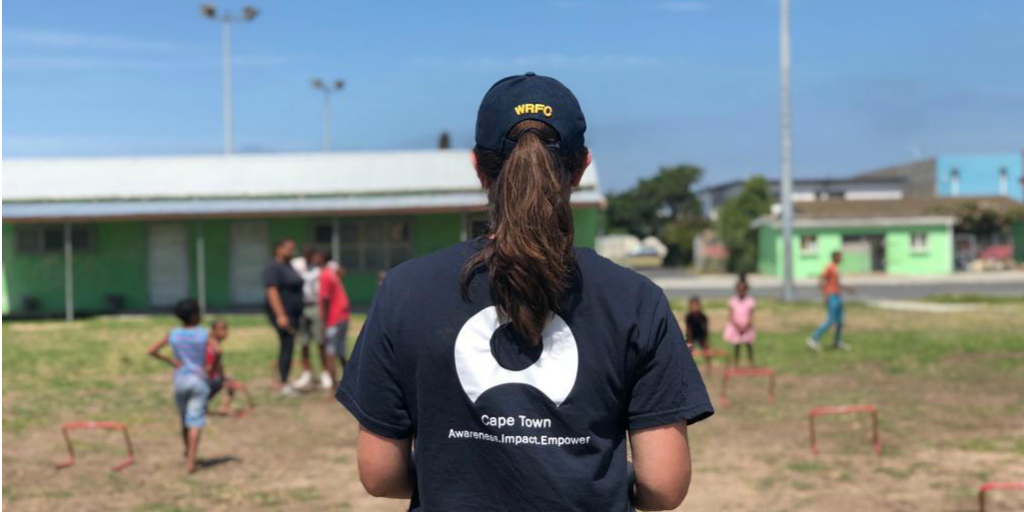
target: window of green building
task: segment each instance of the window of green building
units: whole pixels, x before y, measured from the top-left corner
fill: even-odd
[[[910,247],[913,252],[926,252],[928,248],[927,237],[927,232],[912,232],[911,235],[911,240]]]
[[[818,246],[817,239],[816,235],[801,235],[800,240],[800,245],[801,253],[805,255],[812,255],[818,253]]]
[[[62,252],[64,248],[64,226],[58,225],[19,225],[16,232],[17,252],[24,254],[33,254],[56,253]],[[95,248],[96,229],[94,225],[73,225],[71,233],[72,247],[74,251],[89,251]]]
[[[340,253],[340,262],[348,269],[354,271],[373,272],[390,268],[412,258],[413,250],[410,221],[403,219],[375,219],[358,221],[343,221],[339,223]],[[331,247],[333,227],[329,222],[314,225],[314,243],[319,247],[326,249]]]

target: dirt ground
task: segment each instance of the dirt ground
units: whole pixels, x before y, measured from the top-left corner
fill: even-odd
[[[759,314],[758,362],[777,369],[776,404],[766,403],[766,383],[760,378],[738,380],[729,384],[730,406],[719,405],[723,365],[702,369],[718,410],[714,417],[690,428],[694,474],[690,493],[681,510],[971,511],[977,509],[977,486],[987,480],[1024,481],[1024,325],[1019,304],[994,306],[981,313],[931,315],[852,308],[848,313],[854,352],[813,354],[801,346],[803,333],[821,319],[818,307],[766,307]],[[26,401],[37,400],[26,376],[4,378],[3,509],[12,511],[187,510],[405,510],[405,502],[369,498],[360,486],[355,466],[355,421],[323,391],[312,392],[290,399],[271,396],[266,365],[252,363],[246,377],[260,405],[245,418],[213,417],[201,442],[202,469],[192,476],[184,475],[166,371],[148,365],[124,378],[109,378],[110,385],[152,389],[154,406],[141,413],[124,403],[136,449],[136,464],[118,474],[107,471],[123,456],[123,443],[115,433],[73,432],[79,457],[75,467],[57,471],[53,464],[67,457],[59,432],[60,422],[95,414],[116,415],[116,411],[90,403],[108,395],[102,385],[73,391],[74,400],[38,412],[39,418],[16,424],[32,408]],[[819,456],[808,449],[807,410],[815,405],[873,402],[881,410],[881,457],[871,452],[868,417],[822,418],[819,422]],[[27,355],[9,351],[8,344],[32,342],[34,336],[67,329],[59,323],[4,325],[4,371]],[[240,364],[266,356],[270,348],[246,353],[247,348],[269,344],[266,327],[256,323],[235,328]],[[1024,510],[1024,493],[992,493],[988,510]],[[123,337],[126,328],[155,334],[162,325],[104,328],[97,341]],[[712,329],[722,325],[723,310],[711,308]],[[42,342],[25,353],[51,349]]]

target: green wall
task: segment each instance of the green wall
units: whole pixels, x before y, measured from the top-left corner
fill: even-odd
[[[136,309],[145,307],[148,302],[147,275],[147,241],[145,225],[141,223],[120,222],[97,225],[97,238],[94,250],[85,252],[76,252],[73,257],[75,282],[75,308],[85,312],[94,312],[107,310],[106,298],[108,294],[124,295],[126,309]],[[63,272],[59,277],[63,281]]]
[[[576,246],[595,249],[596,239],[601,229],[601,222],[603,217],[597,207],[580,207],[574,209],[574,242]]]
[[[92,250],[74,252],[75,312],[81,314],[109,311],[108,295],[124,296],[126,310],[148,310],[147,267],[147,222],[108,222],[96,224],[96,239]],[[25,296],[35,296],[40,302],[40,314],[58,315],[64,312],[64,261],[62,251],[39,254],[19,254],[16,249],[16,225],[3,223],[3,314],[21,313]],[[205,236],[206,297],[208,306],[215,310],[231,307],[230,280],[230,236],[232,219],[185,220],[189,230],[190,293],[195,295],[197,278],[196,243],[200,230]],[[460,242],[462,227],[462,213],[438,213],[403,217],[411,219],[413,256],[421,256]],[[266,258],[271,258],[271,243],[287,236],[294,239],[300,249],[312,240],[314,224],[328,219],[300,218],[261,219],[268,224],[269,236]],[[600,228],[600,211],[596,208],[580,208],[573,211],[577,245],[592,248]],[[377,290],[377,272],[352,272],[346,278],[346,286],[352,302],[358,306],[368,306]]]
[[[757,230],[758,244],[758,251],[757,270],[759,274],[772,275],[781,273],[778,267],[778,255],[781,245],[779,239],[779,231],[769,226],[764,226]]]
[[[927,228],[909,227],[891,228],[886,234],[885,242],[886,246],[886,268],[889,273],[904,275],[926,275],[949,274],[953,273],[955,268],[953,249],[952,234],[945,226],[936,226]],[[927,231],[927,246],[925,251],[913,251],[910,246],[911,233]]]
[[[415,257],[427,254],[457,243],[461,240],[462,215],[458,213],[450,213],[446,214],[431,214],[416,216],[412,225],[414,250]]]
[[[200,224],[205,236],[205,263],[207,303],[210,308],[223,308],[230,305],[229,275],[230,243],[230,225],[229,221],[217,219],[193,222],[193,234]],[[196,272],[196,266],[192,265],[192,272]]]
[[[865,228],[802,228],[794,230],[792,255],[794,278],[816,278],[830,261],[832,252],[842,249],[843,235],[880,235],[884,236],[886,273],[896,275],[937,275],[954,273],[954,265],[950,229],[945,226],[893,226]],[[759,273],[782,276],[782,239],[780,230],[766,225],[758,229],[758,269]],[[840,267],[842,272],[852,274],[871,272],[871,252],[844,251],[844,260]],[[910,248],[911,233],[927,232],[927,247],[923,250],[915,251]],[[817,239],[817,250],[810,252],[801,251],[799,238],[803,235],[815,235]]]
[[[144,224],[127,222],[97,224],[93,250],[74,252],[73,261],[75,309],[82,314],[109,310],[107,295],[119,295],[124,298],[126,310],[146,308],[148,300],[146,284],[146,233]],[[17,312],[22,309],[24,297],[35,296],[40,302],[40,314],[56,314],[64,312],[64,258],[62,252],[50,252],[39,254],[21,254],[16,249],[16,229],[14,225],[3,224],[3,275],[4,313]]]
[[[3,274],[3,315],[6,316],[10,311],[10,300],[7,296],[7,266],[5,265],[2,270]]]
[[[16,229],[14,225],[4,224],[2,252],[3,256],[3,275],[4,313],[21,310],[25,296],[33,296],[39,301],[41,310],[46,312],[63,311],[64,301],[64,262],[62,253],[53,253],[24,255],[17,252]]]

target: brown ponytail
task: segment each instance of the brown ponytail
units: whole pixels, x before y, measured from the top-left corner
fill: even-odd
[[[461,276],[462,295],[468,300],[468,282],[477,269],[486,269],[489,277],[492,299],[503,318],[509,320],[516,331],[535,345],[540,343],[543,331],[551,313],[558,310],[563,296],[570,285],[575,266],[573,247],[574,229],[570,198],[573,175],[582,169],[587,150],[583,148],[579,154],[565,157],[551,147],[558,144],[558,132],[542,122],[526,120],[513,127],[508,136],[517,145],[504,161],[498,152],[476,148],[477,164],[488,188],[490,228],[490,234],[483,248],[466,263]]]

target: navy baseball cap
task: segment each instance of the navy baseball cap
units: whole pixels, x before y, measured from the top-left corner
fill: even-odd
[[[557,147],[564,156],[577,153],[583,148],[586,123],[583,113],[576,98],[571,91],[552,77],[539,76],[532,72],[528,72],[523,75],[510,76],[495,83],[485,95],[479,108],[475,136],[477,146],[508,156],[517,142],[508,138],[509,131],[519,122],[530,119],[542,122],[552,127],[561,136]]]

